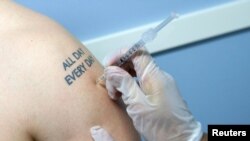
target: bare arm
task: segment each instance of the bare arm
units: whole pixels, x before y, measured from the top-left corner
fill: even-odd
[[[0,69],[2,73],[0,73],[0,138],[7,141],[18,140],[25,141],[35,139],[41,141],[73,141],[92,140],[89,131],[90,127],[99,124],[114,134],[114,138],[118,141],[134,140],[139,140],[139,137],[130,120],[126,113],[114,102],[108,98],[107,92],[103,87],[96,85],[95,80],[103,73],[103,68],[91,53],[78,41],[59,25],[47,18],[15,4],[9,1],[0,1],[1,14],[0,19],[0,36],[1,40],[0,45],[0,58],[1,62]]]

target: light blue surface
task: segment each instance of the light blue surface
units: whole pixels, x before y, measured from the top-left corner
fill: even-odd
[[[76,36],[81,40],[85,40],[94,38],[115,32],[149,23],[164,19],[169,16],[172,11],[175,11],[182,14],[225,3],[233,0],[168,0],[101,0],[14,0],[17,2],[28,7],[46,15],[50,17],[60,23],[72,33]]]
[[[187,102],[192,112],[198,120],[202,123],[204,131],[207,131],[207,124],[250,124],[250,29],[232,34],[190,45],[175,50],[162,52],[162,53],[153,55],[156,61],[161,68],[174,76],[176,80],[182,95]]]
[[[250,124],[250,46],[250,29],[218,38],[186,46],[180,49],[169,51],[154,55],[159,66],[173,75],[176,79],[182,94],[188,103],[191,110],[197,119],[202,122],[204,131],[207,129],[207,124]],[[15,0],[18,2],[44,14],[54,19],[68,29],[72,33],[81,40],[86,40],[118,31],[163,19],[167,17],[171,11],[176,11],[182,14],[194,11],[228,2],[233,0],[211,0],[207,1],[201,0],[189,0],[185,1],[181,0],[159,0],[155,1],[149,0],[108,0],[104,1],[96,0],[92,0],[88,1],[84,0],[42,0],[38,1],[30,0]]]

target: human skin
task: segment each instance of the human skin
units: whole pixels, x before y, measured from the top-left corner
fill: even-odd
[[[206,133],[204,133],[202,138],[201,141],[207,141],[208,139],[208,137]]]
[[[108,97],[106,89],[96,83],[96,79],[103,73],[103,68],[90,52],[77,40],[58,24],[46,17],[25,8],[7,0],[1,0],[0,5],[0,58],[1,62],[0,67],[0,139],[6,141],[91,141],[92,139],[89,130],[92,126],[99,125],[106,129],[113,137],[117,141],[138,141],[139,137],[132,124],[131,120],[119,104],[113,101]]]

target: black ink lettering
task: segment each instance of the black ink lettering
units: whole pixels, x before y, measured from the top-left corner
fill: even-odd
[[[74,51],[72,55],[76,58],[74,59],[79,60],[84,54],[83,50],[80,48],[75,52]]]
[[[69,56],[67,61],[70,65],[71,66],[75,63],[74,59],[73,61]]]
[[[73,80],[72,80],[70,75],[67,75],[65,78],[66,81],[68,85],[71,85],[73,82]]]
[[[82,76],[85,72],[86,70],[86,66],[85,68],[84,63],[82,63],[76,67],[71,73],[71,74],[66,76],[65,79],[68,85],[71,85],[75,80],[76,82],[76,78],[78,78]]]
[[[67,67],[70,67],[67,63],[63,62],[63,66],[65,71],[66,71]]]
[[[82,74],[83,72],[79,66],[73,70],[72,75],[74,74],[79,78]],[[80,68],[80,69],[79,70],[79,68]]]
[[[81,58],[80,54],[79,54],[76,52],[75,51],[72,55],[74,56],[77,61],[79,58]]]
[[[90,55],[91,56],[89,56],[83,60],[85,61],[83,62],[73,69],[74,70],[69,73],[71,74],[66,75],[65,78],[64,78],[68,85],[72,85],[77,79],[78,78],[79,78],[86,72],[87,68],[87,67],[91,67],[95,61],[94,59],[95,58]],[[78,50],[72,53],[72,55],[73,59],[72,60],[69,56],[63,63],[63,66],[65,71],[66,71],[68,67],[69,69],[75,62],[76,64],[76,61],[80,59],[85,53],[80,47]]]
[[[75,80],[76,82],[76,79],[80,77],[84,74],[87,69],[83,61],[82,63],[75,68],[69,73],[71,74],[66,75],[64,78],[68,85],[74,84],[73,83]],[[78,60],[85,55],[85,52],[80,48],[79,48],[71,54],[73,55],[69,57],[63,62],[63,67],[65,71],[69,68],[73,66],[76,62]],[[90,67],[94,62],[94,60],[92,56],[90,56],[86,59],[85,60],[86,64]]]
[[[80,67],[82,66],[78,66],[77,69],[82,75],[84,72],[84,70]]]
[[[88,67],[91,67],[94,62],[94,60],[92,56],[89,56],[88,58],[84,60]]]
[[[80,47],[78,50],[82,55],[86,54],[84,52]]]
[[[79,67],[80,67],[84,70],[82,71],[86,71],[86,66],[85,68],[84,63],[80,64]]]
[[[72,60],[69,56],[68,59],[65,60],[65,62],[63,62],[63,66],[65,71],[66,71],[66,69],[71,67],[75,62],[76,61]]]

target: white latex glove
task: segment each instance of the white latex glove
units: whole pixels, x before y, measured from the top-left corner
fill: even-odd
[[[122,99],[127,106],[126,109],[128,114],[132,119],[135,127],[147,141],[200,141],[202,135],[201,124],[197,122],[189,110],[186,104],[178,92],[174,79],[168,74],[159,69],[148,52],[147,52],[145,48],[135,54],[131,61],[130,65],[127,64],[124,69],[116,66],[110,66],[125,53],[126,49],[122,49],[117,53],[105,58],[104,63],[106,67],[105,71],[106,83],[106,87],[111,98],[116,99],[120,97],[116,93],[118,92],[122,93]],[[137,79],[135,79],[127,72],[133,72],[133,69],[136,74]]]
[[[114,141],[112,137],[111,138],[111,134],[110,136],[109,133],[104,129],[99,126],[95,126],[90,129],[91,135],[94,140],[95,141]]]

